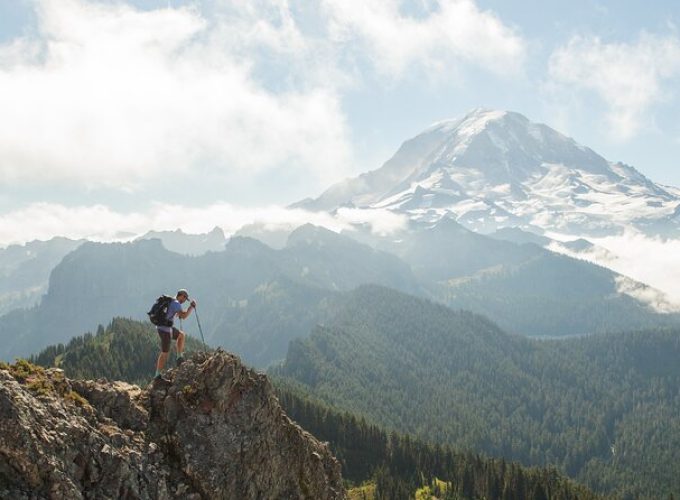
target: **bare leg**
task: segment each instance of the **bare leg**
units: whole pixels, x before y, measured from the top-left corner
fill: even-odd
[[[176,343],[176,349],[179,354],[183,354],[184,350],[185,338],[185,333],[180,331]]]
[[[161,352],[158,358],[156,367],[158,371],[161,371],[164,367],[166,363],[169,353],[167,352]]]

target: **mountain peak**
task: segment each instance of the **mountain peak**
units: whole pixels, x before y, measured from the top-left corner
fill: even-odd
[[[424,133],[436,132],[445,136],[445,140],[434,154],[433,161],[439,169],[443,166],[456,166],[464,168],[473,168],[485,174],[491,182],[513,182],[538,173],[545,164],[561,164],[571,168],[579,168],[598,174],[608,176],[612,174],[605,159],[566,136],[543,124],[533,123],[520,113],[479,108],[472,111],[459,120],[448,120],[440,123]]]
[[[394,156],[378,169],[332,186],[317,199],[298,204],[309,209],[331,211],[343,205],[385,209],[408,215],[411,220],[432,223],[447,215],[470,229],[491,233],[501,227],[531,227],[580,235],[597,235],[618,233],[627,228],[659,227],[653,221],[669,221],[680,200],[678,193],[651,182],[633,168],[609,162],[591,149],[546,125],[533,122],[518,112],[476,108],[460,118],[437,122],[401,146]]]
[[[495,110],[484,108],[475,108],[461,118],[446,119],[441,121],[436,122],[426,129],[423,133],[428,133],[432,131],[449,132],[457,129],[461,127],[467,127],[478,130],[483,129],[489,122],[494,121],[501,120],[509,114],[507,111]],[[514,113],[523,118],[524,116]]]

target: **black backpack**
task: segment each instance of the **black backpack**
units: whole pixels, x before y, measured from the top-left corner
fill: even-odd
[[[161,295],[155,302],[147,313],[151,322],[152,323],[157,326],[166,326],[168,327],[173,325],[172,319],[167,319],[168,308],[173,299],[173,297],[165,295]]]

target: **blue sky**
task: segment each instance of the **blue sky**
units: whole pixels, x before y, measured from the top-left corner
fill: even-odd
[[[402,143],[436,121],[459,116],[476,107],[511,109],[560,130],[612,160],[631,164],[654,181],[680,186],[680,8],[676,2],[491,0],[320,0],[300,2],[279,0],[182,2],[172,1],[0,0],[0,244],[57,234],[111,237],[117,232],[134,232],[147,228],[202,230],[218,223],[228,229],[307,196],[315,196],[333,182],[381,166]]]

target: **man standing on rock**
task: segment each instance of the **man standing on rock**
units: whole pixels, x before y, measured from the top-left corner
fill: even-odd
[[[180,289],[177,293],[175,298],[171,299],[167,307],[166,322],[169,326],[156,326],[161,342],[161,350],[156,365],[155,380],[162,380],[161,373],[166,363],[169,353],[171,338],[176,340],[177,366],[181,365],[184,360],[183,356],[185,339],[185,333],[173,326],[175,316],[185,320],[196,306],[195,300],[191,300],[189,308],[185,311],[182,308],[182,304],[189,300],[189,295],[186,289]]]

